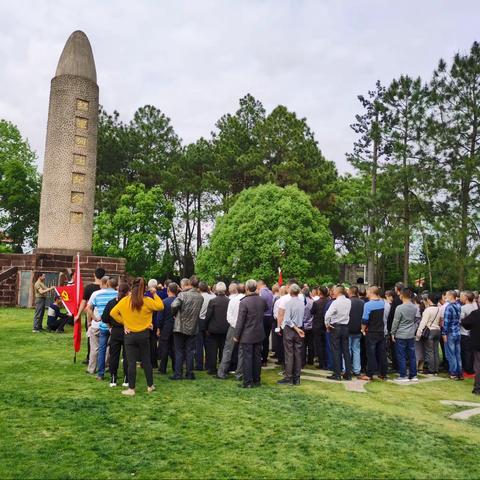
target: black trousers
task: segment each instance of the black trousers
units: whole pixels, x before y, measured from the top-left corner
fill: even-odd
[[[186,363],[186,377],[189,378],[193,377],[193,366],[195,346],[197,335],[188,335],[174,331],[175,363],[175,377],[179,378],[183,378],[183,364]]]
[[[162,373],[166,373],[167,368],[168,364],[168,357],[170,356],[173,371],[175,367],[175,359],[173,333],[173,322],[167,322],[163,327],[160,332],[160,336],[158,342],[158,348],[159,370]]]
[[[152,368],[157,368],[158,364],[157,360],[158,342],[158,338],[156,334],[156,330],[155,328],[151,330],[150,331],[150,339],[149,337],[150,343],[150,350],[151,362]]]
[[[128,381],[130,389],[134,389],[136,384],[136,363],[138,357],[142,363],[148,387],[153,386],[153,371],[151,363],[150,346],[150,329],[147,329],[140,332],[132,332],[124,336],[124,340],[128,367]]]
[[[464,371],[469,374],[474,374],[473,363],[473,352],[471,346],[471,341],[470,336],[466,335],[461,335],[461,354],[462,366]]]
[[[474,366],[475,376],[473,392],[480,393],[480,351],[476,350],[473,352],[474,358]]]
[[[327,367],[326,350],[326,339],[325,330],[316,328],[312,330],[313,340],[314,353],[317,358],[319,368],[323,369]]]
[[[261,374],[262,350],[263,342],[253,344],[241,343],[239,348],[242,349],[243,359],[243,385],[251,385],[260,383]]]
[[[284,378],[294,382],[300,379],[302,364],[302,358],[303,340],[294,329],[288,326],[283,329],[283,336],[285,356],[285,367]]]
[[[313,330],[304,330],[305,335],[303,343],[302,356],[302,366],[305,366],[307,364],[313,365],[315,356],[313,338]]]
[[[222,356],[226,338],[226,334],[221,334],[207,333],[205,339],[206,361],[206,368],[209,373],[213,374],[217,374],[217,366],[221,361]]]
[[[366,335],[367,359],[367,367],[366,372],[367,376],[372,377],[377,371],[382,376],[386,377],[388,369],[386,345],[384,333],[379,332],[377,333],[373,332]]]
[[[118,377],[118,370],[120,358],[120,354],[122,351],[123,365],[123,369],[125,381],[127,381],[128,377],[127,371],[128,371],[126,356],[126,351],[124,343],[124,331],[123,327],[113,327],[111,331],[109,342],[110,348],[110,354],[109,369],[111,376],[113,382],[116,382]]]
[[[266,363],[268,359],[269,349],[270,337],[273,321],[273,317],[271,316],[264,316],[263,319],[263,323],[265,335],[265,338],[262,345],[262,363]]]
[[[333,368],[335,376],[340,377],[342,370],[342,356],[345,363],[345,372],[347,376],[350,376],[352,371],[349,344],[349,332],[348,325],[340,325],[336,324],[330,332],[330,341],[333,359]]]
[[[195,369],[201,371],[204,369],[204,360],[205,340],[206,334],[204,330],[202,330],[196,335],[195,348]]]
[[[52,331],[64,331],[64,328],[68,321],[69,317],[65,315],[66,316],[63,316],[58,319],[47,319],[47,328]]]

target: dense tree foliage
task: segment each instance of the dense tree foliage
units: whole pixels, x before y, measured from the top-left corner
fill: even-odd
[[[93,242],[95,254],[101,255],[126,257],[127,261],[127,269],[129,273],[137,275],[152,274],[169,274],[169,271],[159,272],[157,265],[161,259],[159,255],[170,228],[174,211],[173,206],[164,198],[162,190],[157,186],[147,190],[143,184],[131,184],[126,187],[125,192],[120,198],[119,208],[113,214],[106,211],[99,213],[96,218]]]
[[[15,252],[22,252],[22,247],[30,247],[35,245],[38,229],[38,225],[40,197],[40,178],[35,167],[35,154],[31,149],[27,141],[23,139],[17,127],[5,120],[0,120],[0,238],[5,237],[12,241],[12,247]]]
[[[311,283],[335,279],[337,275],[335,254],[332,235],[328,227],[328,220],[311,203],[309,197],[295,186],[281,187],[271,184],[245,189],[226,214],[218,218],[208,246],[200,251],[196,265],[197,272],[201,277],[211,281],[236,278],[245,281],[249,277],[262,278],[272,283],[278,276],[277,270],[280,266],[285,277],[295,277]]]
[[[229,220],[244,212],[239,199],[252,199],[257,191],[278,200],[288,214],[298,205],[286,206],[274,191],[302,192],[297,199],[304,209],[306,198],[321,220],[321,232],[327,224],[339,262],[367,264],[367,282],[390,286],[399,279],[410,284],[423,277],[428,288],[461,287],[478,288],[480,245],[480,128],[480,45],[475,42],[468,53],[455,55],[450,65],[442,59],[430,79],[415,78],[405,74],[386,83],[376,82],[373,89],[357,97],[361,106],[351,125],[356,137],[347,158],[354,171],[339,177],[334,164],[323,156],[307,120],[280,104],[268,112],[260,101],[249,94],[240,99],[236,112],[224,114],[215,124],[211,136],[184,145],[166,114],[150,104],[137,109],[130,121],[121,121],[119,113],[100,112],[99,116],[95,234],[95,252],[126,257],[130,272],[148,271],[160,275],[189,276],[197,268],[209,278],[260,275],[272,279],[278,263],[286,262],[287,275],[299,275],[290,262],[296,260],[307,279],[317,279],[334,271],[325,259],[325,271],[321,271],[309,252],[303,257],[278,258],[279,242],[294,249],[295,237],[279,223],[274,240],[266,230],[260,257],[242,257],[223,243]],[[0,228],[12,239],[16,251],[35,241],[38,220],[39,178],[34,167],[35,156],[14,126],[3,120],[0,124]],[[252,244],[244,226],[237,226],[248,246]],[[256,233],[264,220],[246,224]],[[306,265],[316,265],[314,273]],[[211,251],[222,252],[217,258]]]

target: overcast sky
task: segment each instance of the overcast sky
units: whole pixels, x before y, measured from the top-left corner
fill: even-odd
[[[41,167],[43,158],[50,82],[65,42],[72,31],[82,29],[90,39],[96,63],[101,104],[109,111],[118,110],[124,120],[128,120],[139,106],[152,103],[170,117],[177,133],[188,143],[209,134],[222,114],[236,111],[239,97],[249,93],[261,100],[268,111],[280,103],[307,119],[325,156],[334,161],[341,173],[352,169],[345,160],[345,153],[350,150],[354,138],[349,127],[359,106],[356,96],[372,88],[377,78],[386,83],[403,73],[428,79],[439,58],[450,59],[454,53],[467,51],[474,40],[479,40],[480,1],[403,0],[399,1],[375,0],[269,0],[120,1],[116,0],[46,1],[0,0],[0,116],[15,123],[37,152]]]

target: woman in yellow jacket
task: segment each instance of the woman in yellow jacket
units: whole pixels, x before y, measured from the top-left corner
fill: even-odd
[[[110,314],[116,321],[124,325],[125,334],[124,341],[128,367],[128,378],[129,388],[121,393],[130,396],[135,395],[136,375],[136,364],[138,357],[142,361],[147,383],[147,389],[149,393],[156,389],[153,384],[153,372],[150,355],[150,339],[149,330],[153,328],[152,321],[152,312],[163,310],[164,306],[162,301],[157,294],[155,288],[150,289],[154,298],[144,297],[145,289],[145,282],[143,278],[139,277],[134,280],[131,291],[131,295],[121,299],[111,311]]]

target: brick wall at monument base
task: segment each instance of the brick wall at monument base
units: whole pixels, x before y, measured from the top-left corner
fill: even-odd
[[[13,275],[1,283],[0,288],[0,306],[8,306],[16,304],[17,292],[17,276]]]
[[[4,281],[0,285],[0,306],[14,306],[19,304],[19,293],[21,288],[28,288],[28,306],[33,306],[33,284],[40,272],[55,274],[59,274],[69,269],[73,272],[75,268],[76,255],[49,253],[34,253],[32,254],[0,254],[0,273],[11,267],[18,267],[18,272]],[[80,255],[80,267],[84,286],[93,281],[94,272],[97,267],[102,267],[106,270],[106,274],[110,276],[117,276],[123,279],[126,275],[125,268],[126,260],[122,258],[102,257],[91,255]],[[22,285],[22,272],[32,272],[28,285]]]

